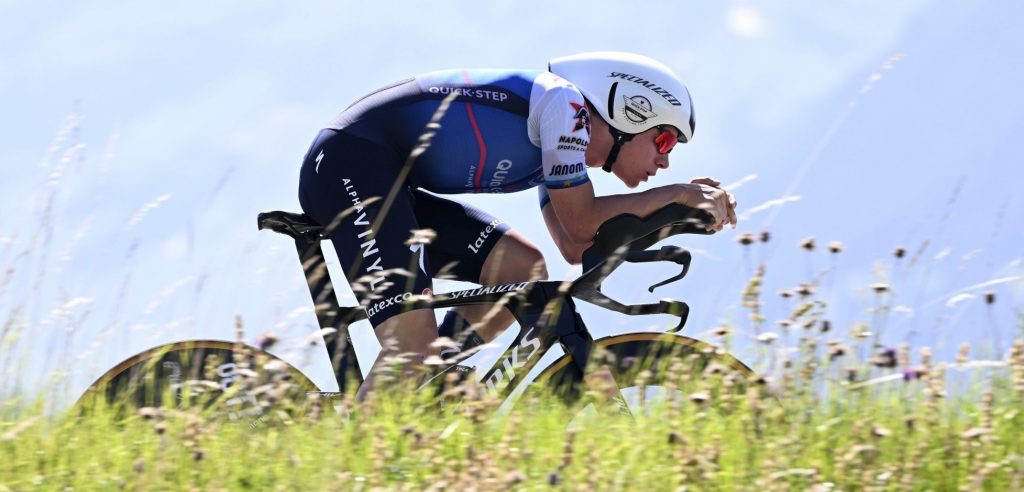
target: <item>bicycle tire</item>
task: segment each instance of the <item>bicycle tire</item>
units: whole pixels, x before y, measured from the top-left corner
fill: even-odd
[[[302,373],[290,364],[259,348],[244,344],[219,340],[189,340],[165,344],[144,351],[127,358],[99,377],[81,396],[75,406],[85,412],[103,403],[120,411],[145,407],[181,408],[197,404],[213,414],[223,416],[230,420],[248,421],[252,424],[265,421],[264,416],[271,405],[289,400],[285,395],[292,396],[301,392],[317,391],[317,387]]]
[[[616,384],[624,395],[630,390],[641,389],[640,395],[647,395],[649,390],[655,388],[671,388],[686,398],[698,398],[697,392],[703,393],[699,398],[715,401],[724,390],[739,394],[758,376],[751,368],[735,357],[708,343],[681,335],[669,333],[631,333],[595,339],[595,348],[588,363],[588,371],[600,366],[610,369]],[[578,383],[581,379],[578,368],[569,355],[564,355],[542,371],[527,393],[538,397],[542,391],[556,394],[570,402],[578,402],[580,398]]]

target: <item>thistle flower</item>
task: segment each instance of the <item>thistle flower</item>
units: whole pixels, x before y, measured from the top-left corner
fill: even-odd
[[[926,373],[922,370],[917,368],[905,368],[902,372],[904,381],[910,381],[920,379]]]
[[[260,349],[265,351],[273,347],[277,343],[279,339],[275,336],[269,333],[264,332],[257,340],[257,345]]]

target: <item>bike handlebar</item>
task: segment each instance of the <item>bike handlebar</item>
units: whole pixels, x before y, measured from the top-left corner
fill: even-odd
[[[624,305],[600,293],[601,283],[624,262],[639,263],[643,262],[670,261],[683,267],[681,273],[650,286],[648,290],[652,293],[655,288],[681,279],[687,274],[692,257],[688,250],[673,246],[665,246],[657,250],[646,250],[652,245],[669,237],[680,234],[714,234],[708,227],[715,222],[709,212],[679,204],[670,204],[643,218],[630,214],[624,214],[610,219],[600,226],[594,240],[594,244],[583,253],[584,274],[575,281],[570,289],[571,295],[611,310],[629,315],[646,314],[671,314],[680,317],[680,323],[668,332],[679,331],[685,323],[689,312],[688,306],[683,302],[665,299],[656,304]]]
[[[681,234],[714,234],[713,230],[707,228],[715,222],[712,215],[706,211],[674,203],[666,206],[643,218],[630,214],[623,214],[610,219],[600,226],[595,236],[593,245],[582,254],[583,272],[591,271],[597,265],[614,257],[620,247],[626,246],[627,252],[645,250],[652,245],[671,236]]]

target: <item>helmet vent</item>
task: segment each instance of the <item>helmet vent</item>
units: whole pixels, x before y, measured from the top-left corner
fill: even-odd
[[[615,115],[614,109],[615,95],[618,82],[616,82],[611,85],[609,92],[608,101],[608,114],[611,119],[614,119],[614,113]]]

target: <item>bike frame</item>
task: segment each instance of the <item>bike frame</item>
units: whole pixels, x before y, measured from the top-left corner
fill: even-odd
[[[600,293],[600,285],[622,262],[672,262],[683,267],[680,274],[651,286],[649,290],[683,278],[687,273],[691,257],[685,249],[669,246],[654,251],[645,248],[672,235],[689,233],[709,234],[706,225],[714,222],[708,213],[672,203],[644,218],[625,214],[609,220],[599,228],[592,246],[583,253],[584,274],[570,284],[550,281],[527,282],[484,287],[430,296],[416,296],[411,307],[415,309],[434,309],[476,304],[501,304],[510,310],[520,325],[520,332],[503,354],[485,374],[482,380],[487,387],[507,398],[515,394],[542,356],[557,344],[572,360],[572,376],[562,383],[575,387],[584,381],[583,375],[595,342],[576,311],[574,297],[626,315],[671,314],[679,317],[680,323],[668,332],[679,331],[685,324],[690,309],[684,302],[664,300],[654,304],[624,305]],[[321,329],[331,328],[323,335],[340,393],[348,392],[348,381],[362,381],[362,373],[348,329],[349,325],[366,317],[362,306],[342,307],[338,302],[320,243],[324,239],[323,228],[304,215],[281,212],[267,212],[258,215],[259,229],[269,228],[293,238]],[[441,372],[467,369],[455,363]]]
[[[535,281],[489,286],[439,294],[416,300],[413,307],[419,309],[433,309],[480,304],[501,304],[511,312],[520,326],[519,332],[503,353],[480,380],[491,391],[496,391],[503,399],[513,395],[542,357],[557,343],[565,353],[570,354],[578,370],[573,372],[575,384],[581,382],[586,364],[593,346],[593,341],[570,296],[560,292],[563,287],[562,282],[550,281]],[[303,238],[295,238],[297,252],[303,267],[311,297],[316,307],[315,311],[321,328],[332,328],[323,336],[340,392],[346,393],[350,381],[362,381],[362,372],[348,329],[352,323],[365,319],[363,308],[357,306],[345,307],[339,305],[319,241],[311,242]],[[440,372],[437,377],[454,370],[468,370],[464,365],[452,364]]]

